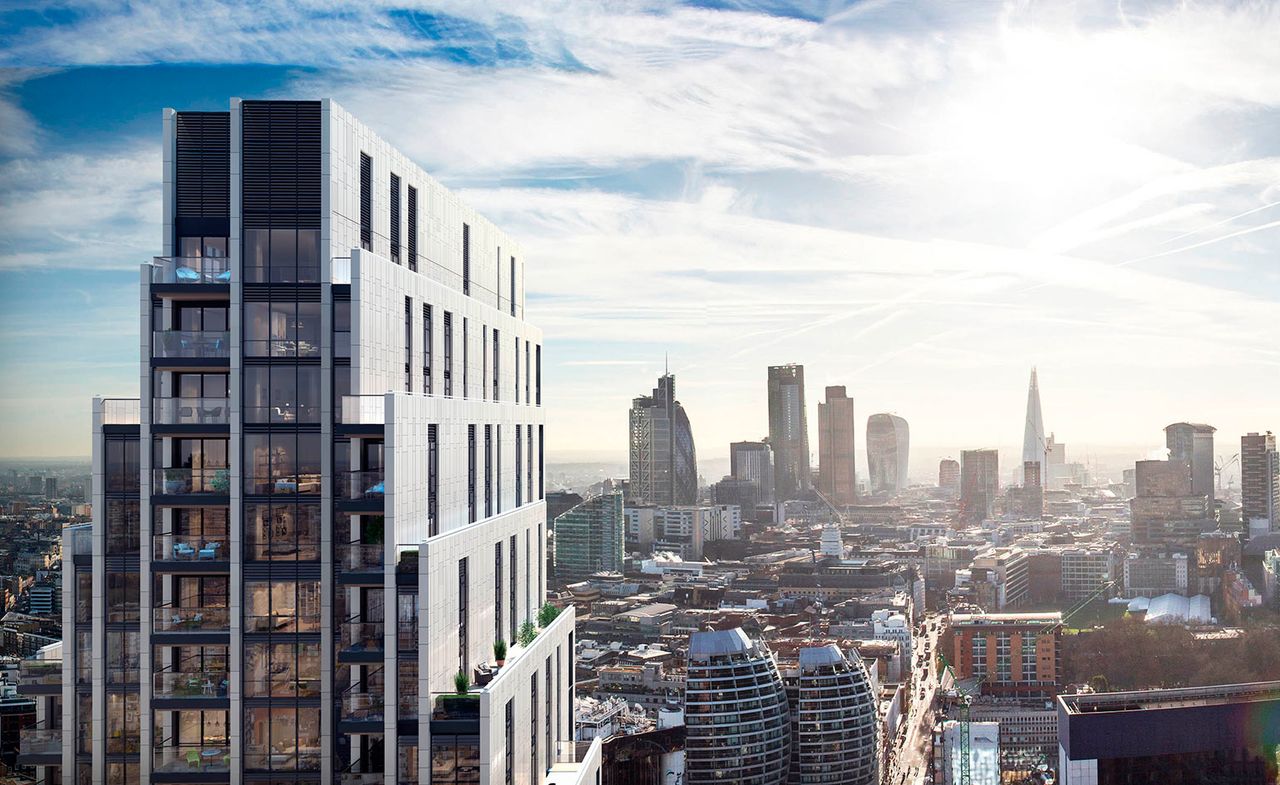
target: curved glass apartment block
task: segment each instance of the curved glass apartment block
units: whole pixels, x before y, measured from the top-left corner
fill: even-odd
[[[874,785],[879,782],[876,699],[867,673],[860,660],[849,661],[835,645],[799,649],[799,674],[790,685],[791,696],[792,746],[790,781],[794,785],[815,785],[821,783],[845,785]]]
[[[709,783],[752,785],[780,785],[787,781],[790,758],[790,733],[787,697],[777,665],[765,644],[749,639],[741,629],[695,633],[690,638],[685,699],[686,713],[686,782],[690,785]]]

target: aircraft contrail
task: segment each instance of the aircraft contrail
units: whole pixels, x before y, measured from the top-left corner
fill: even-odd
[[[1189,231],[1168,239],[1159,243],[1162,245],[1173,242],[1204,231],[1229,223],[1237,219],[1280,205],[1280,201],[1274,201],[1272,202],[1232,216],[1222,219],[1212,224]]]

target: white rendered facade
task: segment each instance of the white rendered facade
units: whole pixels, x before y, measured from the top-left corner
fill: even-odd
[[[63,728],[90,728],[88,744],[64,736],[62,768],[87,785],[144,782],[225,782],[242,785],[306,778],[323,783],[509,782],[532,785],[595,777],[589,766],[557,760],[572,737],[573,611],[564,611],[524,645],[514,643],[524,622],[537,623],[545,585],[540,331],[524,321],[524,257],[518,245],[331,100],[243,102],[236,99],[227,113],[164,112],[164,254],[141,271],[141,400],[95,402],[92,553],[75,550],[64,581],[67,639],[78,645],[64,660]],[[460,701],[442,702],[459,672],[490,681]],[[492,676],[486,669],[498,638],[509,644],[505,665]],[[127,641],[124,666],[114,661],[115,634]],[[122,518],[115,497],[138,501]]]

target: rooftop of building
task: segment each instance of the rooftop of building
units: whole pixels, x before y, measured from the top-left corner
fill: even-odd
[[[1062,614],[1058,612],[1027,612],[1025,613],[994,613],[972,614],[952,614],[950,624],[954,626],[965,625],[980,625],[1003,624],[1016,625],[1039,624],[1054,624],[1062,622]]]
[[[1250,683],[1181,688],[1102,693],[1058,696],[1060,706],[1069,714],[1120,712],[1228,704],[1280,701],[1280,681]]]

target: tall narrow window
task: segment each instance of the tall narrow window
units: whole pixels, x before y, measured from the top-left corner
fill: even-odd
[[[543,767],[543,771],[549,771],[551,767],[552,754],[554,750],[552,734],[553,723],[552,708],[553,703],[551,696],[553,677],[552,658],[549,654],[545,661],[545,675],[544,688],[547,694],[543,701],[545,737],[546,763]]]
[[[468,498],[469,522],[474,523],[477,519],[476,484],[477,459],[476,454],[476,425],[468,425],[468,484],[467,488]]]
[[[525,529],[524,558],[526,566],[524,576],[525,604],[526,612],[529,616],[533,616],[534,612],[531,593],[531,578],[533,569],[531,564],[530,535],[530,529]]]
[[[463,294],[470,295],[470,225],[463,223],[462,251],[462,276]]]
[[[500,332],[495,328],[492,332],[492,349],[493,363],[492,386],[493,400],[498,401],[500,397],[500,386],[499,382],[500,372]]]
[[[448,397],[453,397],[452,371],[453,362],[453,336],[452,313],[445,311],[443,315],[443,369],[444,395]]]
[[[563,676],[561,652],[561,648],[558,644],[556,648],[555,661],[555,680],[556,684],[555,695],[555,737],[557,742],[562,741],[562,710],[561,697],[563,693]]]
[[[536,773],[539,769],[539,717],[537,709],[538,705],[538,672],[535,668],[531,675],[530,682],[530,738],[531,742],[530,755],[530,779],[535,782],[539,779]]]
[[[495,593],[494,597],[495,631],[495,641],[504,640],[503,619],[504,585],[503,562],[503,554],[502,541],[497,541],[494,548],[494,581]]]
[[[525,377],[524,395],[525,403],[528,404],[531,402],[530,393],[530,344],[526,339],[524,347]]]
[[[488,352],[487,343],[488,329],[487,325],[482,325],[481,347],[482,357],[482,365],[481,396],[483,400],[487,395],[488,365]]]
[[[469,341],[468,337],[469,329],[469,321],[467,317],[463,317],[462,324],[462,397],[466,398],[470,396],[469,383]]]
[[[520,403],[520,338],[515,335],[513,343],[513,372],[514,376],[513,397],[513,402]]]
[[[361,249],[372,251],[372,160],[367,154],[361,153],[360,164],[360,237]]]
[[[535,399],[536,405],[541,406],[542,401],[541,394],[541,345],[535,346],[535,371],[536,375],[535,390]]]
[[[422,308],[423,337],[422,360],[423,392],[428,395],[433,394],[431,366],[432,356],[432,307],[425,303]]]
[[[411,371],[413,327],[412,323],[413,305],[412,298],[406,297],[404,311],[404,368],[405,388],[406,392],[412,392],[412,375]]]
[[[516,260],[513,255],[510,259],[510,278],[509,282],[510,288],[510,315],[516,316]]]
[[[535,591],[536,605],[540,608],[545,596],[545,586],[543,578],[543,568],[545,563],[543,551],[543,544],[544,542],[541,522],[537,526],[536,548],[537,554],[537,581],[535,585]]]
[[[502,436],[501,425],[494,425],[494,476],[495,514],[501,514],[502,510]]]
[[[417,204],[417,189],[409,185],[407,189],[407,254],[408,266],[411,271],[417,271],[417,233],[418,227]]]
[[[509,601],[510,606],[509,629],[511,640],[516,640],[517,632],[519,612],[517,601],[517,588],[518,560],[516,546],[516,536],[511,534],[509,542]]]
[[[501,311],[501,304],[500,302],[502,294],[501,278],[502,268],[502,253],[500,245],[497,249],[495,268],[495,287],[494,291],[497,302],[496,307]]]
[[[515,501],[516,508],[523,504],[523,484],[522,465],[523,429],[518,423],[515,427]]]
[[[527,424],[527,465],[526,469],[527,497],[530,502],[534,501],[533,482],[534,458],[534,449],[533,424]]]
[[[429,536],[434,536],[439,533],[438,512],[438,478],[439,466],[438,443],[438,426],[434,424],[429,424],[428,430],[428,514]]]
[[[492,433],[492,425],[486,424],[484,428],[484,500],[485,516],[489,517],[493,515],[492,478],[493,474]]]
[[[469,637],[468,623],[469,619],[468,604],[469,583],[468,574],[468,559],[464,557],[458,563],[458,650],[459,670],[465,674],[469,674]]]
[[[538,429],[538,474],[537,479],[538,497],[540,501],[544,498],[544,425],[539,424]]]
[[[507,700],[505,708],[505,785],[514,785],[514,698]]]
[[[400,198],[401,184],[399,176],[392,172],[390,179],[390,259],[398,265],[401,261],[400,247],[401,243],[400,220]]]

